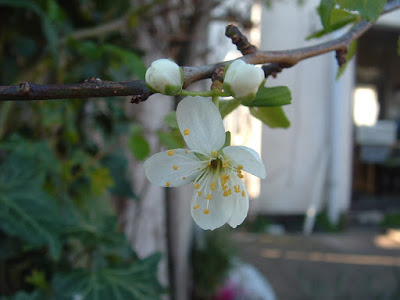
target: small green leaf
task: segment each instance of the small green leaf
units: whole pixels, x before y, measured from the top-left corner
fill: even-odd
[[[131,152],[137,160],[144,160],[150,153],[150,147],[147,141],[142,134],[138,133],[133,133],[129,139],[128,142],[128,146]]]
[[[258,91],[255,99],[251,103],[247,104],[242,103],[243,105],[251,107],[267,107],[280,106],[284,105],[291,104],[291,100],[292,98],[290,90],[287,86],[278,86],[276,87],[261,87]]]
[[[283,107],[250,107],[249,109],[251,114],[258,119],[271,128],[287,128],[290,126],[290,122],[287,118],[282,108]]]
[[[330,20],[330,26],[323,29],[310,35],[306,39],[318,38],[322,36],[337,30],[351,23],[358,21],[359,17],[357,15],[342,9],[334,9],[331,11]]]
[[[228,115],[240,105],[240,101],[235,99],[231,100],[220,100],[219,105],[219,110],[222,118],[224,118]]]
[[[334,0],[321,0],[320,4],[318,8],[318,12],[320,16],[321,22],[323,26],[326,30],[330,30],[331,24],[331,13],[335,5],[335,4]]]
[[[358,11],[363,19],[370,21],[374,21],[378,18],[384,7],[387,1],[385,0],[335,0],[336,3],[340,5],[341,8],[346,9],[352,11]]]
[[[346,63],[339,67],[336,77],[336,79],[339,79],[344,72],[348,64],[352,59],[355,55],[357,50],[357,40],[354,40],[349,46],[346,56]]]
[[[179,128],[177,121],[176,112],[174,111],[172,111],[165,116],[164,120],[165,124],[167,124],[170,128],[175,129]]]

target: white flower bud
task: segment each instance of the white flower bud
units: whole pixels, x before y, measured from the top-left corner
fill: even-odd
[[[225,72],[223,86],[224,90],[232,94],[236,99],[245,100],[249,101],[254,99],[258,90],[260,86],[264,81],[265,77],[262,69],[258,68],[251,64],[248,64],[241,60],[236,60],[228,66]]]
[[[183,71],[176,63],[171,60],[167,59],[159,59],[154,61],[151,65],[147,70],[145,76],[146,84],[152,89],[163,94],[170,95],[174,95],[178,94],[181,90],[183,85]]]

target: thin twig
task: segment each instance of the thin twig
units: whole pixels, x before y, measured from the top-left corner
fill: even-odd
[[[118,82],[102,81],[98,79],[91,79],[86,82],[78,84],[70,84],[40,85],[27,82],[22,82],[16,86],[0,86],[0,101],[15,100],[36,100],[74,98],[105,97],[116,96],[132,96],[132,102],[138,103],[147,99],[152,93],[146,86],[144,80]],[[284,66],[292,66],[305,59],[321,55],[333,51],[345,51],[351,43],[367,31],[374,24],[366,21],[361,21],[347,32],[340,37],[329,41],[312,46],[290,50],[278,51],[257,51],[253,53],[245,55],[241,58],[246,62],[252,64],[259,64],[274,63]],[[195,67],[183,67],[184,75],[184,88],[202,79],[211,78],[217,68],[224,67],[233,61],[226,61],[213,64]],[[382,13],[384,14],[400,8],[400,0],[395,0],[387,3]]]

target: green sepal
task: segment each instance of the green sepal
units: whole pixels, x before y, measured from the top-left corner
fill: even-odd
[[[222,86],[222,87],[224,91],[225,92],[229,94],[234,97],[234,94],[229,84],[224,82]]]
[[[398,44],[398,54],[400,57],[400,37],[399,35]]]
[[[253,107],[272,107],[286,105],[291,104],[292,97],[290,89],[286,86],[266,87],[263,86],[259,88],[254,100],[248,103],[242,101],[241,104],[246,106]]]
[[[287,128],[290,126],[290,122],[286,116],[284,111],[283,111],[282,107],[250,107],[249,109],[251,114],[258,119],[271,128]]]
[[[230,131],[226,131],[225,134],[225,142],[223,146],[219,151],[220,151],[224,148],[231,145],[231,133]]]
[[[231,99],[233,100],[220,100],[219,103],[219,109],[222,119],[226,117],[228,115],[240,105],[240,101],[236,99]]]
[[[173,96],[179,94],[182,90],[182,86],[176,86],[170,85],[166,85],[165,90],[163,94]]]

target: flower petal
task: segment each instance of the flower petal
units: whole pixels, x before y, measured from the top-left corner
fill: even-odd
[[[250,148],[243,146],[228,146],[223,149],[224,154],[234,166],[241,165],[243,166],[243,170],[252,174],[262,179],[266,179],[266,172],[265,167],[262,161],[257,152]]]
[[[227,221],[232,215],[234,206],[234,202],[232,197],[223,197],[221,191],[215,191],[211,192],[212,201],[205,199],[204,195],[199,196],[197,191],[195,191],[192,198],[192,202],[191,213],[194,220],[198,226],[205,230],[213,230],[224,225]],[[205,212],[207,208],[208,212],[206,215]]]
[[[201,152],[206,155],[210,155],[211,151],[217,151],[225,144],[225,131],[221,116],[218,110],[211,100],[207,98],[197,96],[195,97],[186,97],[178,104],[177,111],[177,119],[180,130],[188,147],[192,149]]]
[[[173,187],[180,186],[193,181],[198,175],[200,171],[197,168],[201,167],[205,162],[200,161],[195,155],[194,153],[184,149],[174,149],[155,154],[146,160],[144,164],[146,175],[150,182],[159,186],[168,186]]]
[[[247,191],[245,185],[244,185],[242,180],[239,179],[235,182],[240,186],[240,190],[241,191],[232,193],[232,195],[234,203],[234,208],[231,216],[228,220],[227,222],[231,227],[235,228],[239,225],[242,224],[246,217],[248,213],[249,207],[249,200]]]

